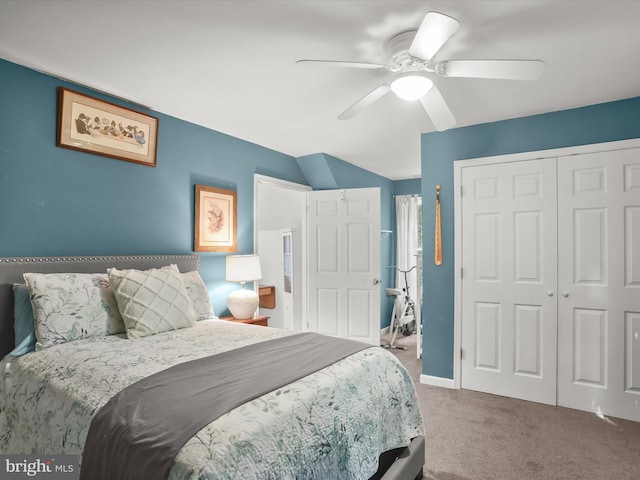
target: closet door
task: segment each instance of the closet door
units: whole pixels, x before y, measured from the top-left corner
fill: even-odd
[[[640,421],[640,148],[563,157],[558,159],[559,286],[558,349],[558,405],[565,406]]]
[[[465,388],[550,404],[556,404],[556,387],[557,305],[555,296],[557,277],[556,261],[557,210],[555,158],[469,167],[462,169],[462,321],[462,359],[461,386]]]

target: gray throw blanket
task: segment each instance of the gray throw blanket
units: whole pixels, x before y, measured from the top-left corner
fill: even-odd
[[[302,333],[265,341],[174,366],[136,382],[114,396],[95,416],[91,422],[83,454],[80,480],[166,479],[177,454],[189,439],[209,423],[233,409],[264,394],[275,390],[334,363],[372,345],[311,333]]]

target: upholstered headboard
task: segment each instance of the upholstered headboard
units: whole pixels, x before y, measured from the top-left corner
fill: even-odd
[[[27,272],[54,273],[70,272],[83,273],[104,273],[109,268],[114,267],[119,269],[132,268],[141,270],[160,267],[172,264],[176,264],[181,272],[200,270],[200,257],[196,255],[147,255],[143,256],[111,256],[37,257],[10,257],[0,258],[0,358],[13,350],[15,341],[14,326],[14,312],[12,283],[24,283],[23,274]]]

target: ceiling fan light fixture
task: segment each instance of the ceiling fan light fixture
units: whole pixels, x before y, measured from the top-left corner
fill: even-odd
[[[433,82],[425,76],[413,74],[407,74],[409,75],[398,76],[390,85],[391,90],[400,98],[409,101],[416,100],[422,97],[430,90],[433,85]]]

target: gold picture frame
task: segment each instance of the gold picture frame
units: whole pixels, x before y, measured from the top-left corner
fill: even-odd
[[[62,147],[154,167],[156,166],[158,119],[129,109],[61,87],[58,92],[58,119],[56,145]]]
[[[195,220],[194,251],[199,252],[237,252],[237,192],[233,191],[200,185],[195,185]]]

